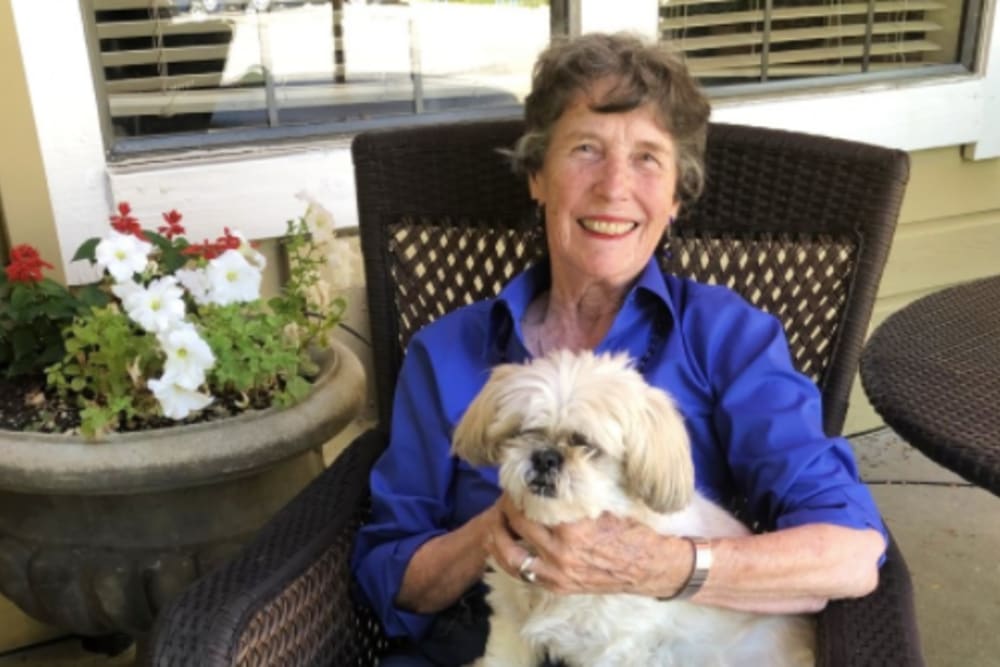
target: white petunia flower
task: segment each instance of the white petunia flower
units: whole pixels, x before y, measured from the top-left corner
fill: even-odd
[[[299,345],[302,338],[302,328],[296,322],[291,322],[286,324],[282,331],[282,334],[284,341],[292,345]]]
[[[359,279],[361,274],[361,259],[351,243],[345,239],[332,238],[327,244],[327,258],[326,272],[331,288],[335,291],[341,291],[355,284],[355,281]]]
[[[129,279],[121,282],[118,282],[111,286],[112,293],[125,305],[131,299],[135,298],[136,295],[144,291],[144,288],[133,280]]]
[[[220,256],[210,261],[206,268],[207,276],[211,286],[209,297],[210,302],[219,305],[227,305],[232,303],[247,302],[259,299],[262,276],[261,271],[249,263],[238,251],[228,250]]]
[[[249,263],[262,271],[266,268],[267,261],[265,256],[256,250],[248,239],[241,233],[237,231],[231,233],[242,242],[237,250]]]
[[[211,290],[211,283],[205,269],[177,269],[174,274],[180,283],[191,295],[197,305],[204,305],[210,302],[209,297]]]
[[[176,420],[184,419],[192,412],[203,409],[213,401],[213,397],[199,392],[190,390],[168,381],[152,379],[147,382],[149,388],[159,402],[164,416]]]
[[[317,200],[305,191],[297,193],[296,197],[308,203],[307,210],[303,217],[307,227],[310,233],[317,242],[321,243],[333,236],[335,224],[332,213]]]
[[[123,305],[129,317],[147,331],[154,333],[163,333],[177,326],[183,320],[185,313],[182,290],[173,276],[166,276],[152,281],[147,287],[135,289],[130,287],[120,290],[122,294],[115,292],[122,300]]]
[[[326,280],[319,278],[311,285],[305,288],[304,294],[307,304],[314,310],[321,312],[325,312],[331,303],[331,289],[330,285]]]
[[[110,236],[98,243],[95,250],[95,259],[98,266],[103,270],[107,270],[117,282],[129,281],[135,273],[141,273],[146,267],[148,260],[148,256],[152,250],[152,245],[131,235],[127,235],[112,231]]]
[[[162,381],[172,383],[189,390],[195,390],[205,382],[206,371],[214,365],[215,358],[209,345],[198,333],[194,326],[189,323],[184,324],[159,335],[158,339],[161,347],[166,354],[166,359]]]

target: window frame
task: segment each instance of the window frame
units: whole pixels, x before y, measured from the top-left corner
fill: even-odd
[[[82,3],[69,3],[57,13],[35,0],[10,0],[23,61],[63,261],[69,282],[87,282],[96,277],[88,265],[69,261],[80,242],[104,231],[113,203],[128,200],[139,217],[155,225],[162,211],[176,209],[184,213],[191,239],[214,238],[223,224],[239,229],[252,238],[271,238],[284,232],[285,221],[301,212],[301,204],[293,195],[308,190],[332,210],[340,226],[357,226],[349,133],[293,139],[274,144],[250,144],[189,150],[168,155],[151,154],[111,160],[89,52]],[[985,4],[974,72],[948,70],[928,77],[852,80],[827,89],[807,88],[746,95],[726,95],[713,98],[713,120],[788,129],[884,145],[908,151],[961,145],[968,160],[1000,158],[1000,122],[988,122],[1000,118],[1000,31],[995,0]],[[579,13],[569,18],[572,31],[628,28],[655,32],[655,21],[645,23],[648,14],[655,16],[656,0],[635,0],[631,11],[610,12],[601,0],[576,0]],[[52,58],[52,43],[59,43],[60,58]]]

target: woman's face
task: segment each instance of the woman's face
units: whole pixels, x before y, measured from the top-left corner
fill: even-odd
[[[584,286],[595,282],[617,287],[628,285],[645,266],[661,239],[670,218],[677,214],[679,206],[675,191],[677,181],[676,150],[672,136],[657,123],[652,107],[647,105],[622,113],[596,113],[589,108],[590,98],[581,92],[555,123],[542,168],[529,179],[532,198],[545,207],[545,222],[554,280],[570,281],[564,284]]]

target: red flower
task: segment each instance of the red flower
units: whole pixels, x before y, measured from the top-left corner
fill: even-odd
[[[220,246],[225,250],[231,249],[236,250],[240,247],[242,242],[239,237],[235,236],[228,227],[224,227],[224,236],[219,237],[216,242],[216,245]]]
[[[211,260],[219,256],[228,250],[238,250],[241,246],[243,242],[240,238],[231,232],[230,228],[225,227],[223,236],[218,237],[215,241],[210,241],[206,239],[203,243],[190,245],[183,250],[182,254]]]
[[[42,268],[55,268],[50,264],[42,259],[35,248],[25,243],[12,248],[10,255],[10,263],[5,270],[9,280],[13,282],[32,283],[42,281]]]
[[[136,218],[130,215],[131,211],[130,205],[126,202],[118,203],[118,214],[110,216],[111,225],[117,231],[123,234],[132,235],[142,240],[146,240],[138,221]]]
[[[185,228],[179,223],[183,216],[175,210],[170,211],[162,214],[163,218],[168,225],[158,227],[158,231],[169,239],[176,237],[185,233]]]
[[[189,245],[180,252],[185,255],[203,258],[207,260],[211,260],[219,256],[227,248],[221,247],[218,243],[206,240],[202,243],[194,243]]]

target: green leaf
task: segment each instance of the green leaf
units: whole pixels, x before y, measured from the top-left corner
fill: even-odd
[[[160,259],[160,263],[163,268],[164,272],[172,274],[178,269],[182,268],[190,259],[181,253],[178,249],[171,245],[167,245],[162,251]]]
[[[100,238],[95,237],[87,240],[80,245],[72,258],[73,261],[84,260],[94,263],[96,255],[96,247],[101,242]]]
[[[78,303],[78,311],[82,312],[91,310],[89,308],[102,308],[108,304],[110,300],[108,294],[104,291],[96,284],[88,284],[78,289],[76,295]]]
[[[76,311],[76,307],[74,303],[68,300],[52,299],[46,301],[41,304],[41,311],[53,324],[60,321],[66,321],[71,320]]]
[[[59,283],[48,278],[44,278],[36,284],[37,290],[47,298],[68,298],[70,294],[66,287]]]
[[[288,380],[285,390],[295,402],[302,400],[310,391],[312,387],[311,383],[310,383],[300,376],[294,376]]]
[[[65,353],[63,342],[60,338],[51,338],[45,342],[45,345],[38,358],[34,360],[34,366],[46,367],[62,359]]]
[[[156,232],[143,229],[143,235],[147,241],[158,247],[161,251],[171,247],[172,245],[170,241],[165,237]]]
[[[11,310],[16,311],[22,311],[30,306],[33,301],[33,296],[32,291],[29,286],[21,283],[13,284],[10,297],[10,302]]]
[[[115,413],[124,412],[130,414],[134,414],[133,402],[130,396],[114,396],[110,402],[109,410]]]
[[[85,437],[92,440],[98,440],[109,431],[116,427],[118,422],[117,413],[107,408],[92,404],[81,410],[81,430]]]
[[[37,338],[33,330],[27,327],[23,327],[14,330],[10,336],[13,346],[15,357],[29,356],[35,351],[36,347]]]

